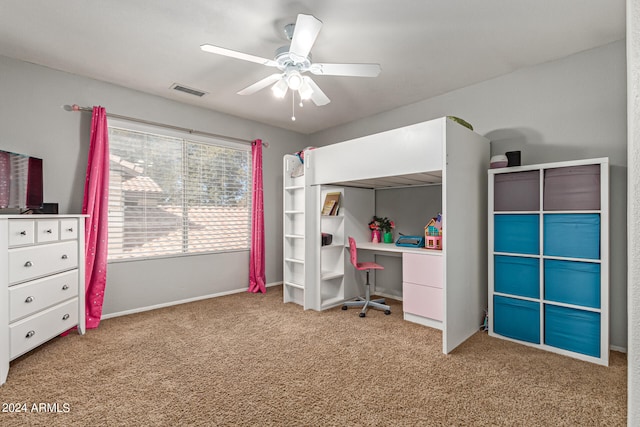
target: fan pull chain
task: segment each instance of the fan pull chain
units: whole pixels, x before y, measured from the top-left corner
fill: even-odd
[[[292,91],[292,115],[291,120],[294,121],[296,120],[295,113],[295,91]]]

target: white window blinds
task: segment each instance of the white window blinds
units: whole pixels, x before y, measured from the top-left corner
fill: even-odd
[[[249,249],[250,236],[251,172],[251,156],[248,146],[217,141],[194,141],[182,138],[109,126],[110,162],[108,259],[115,260]]]

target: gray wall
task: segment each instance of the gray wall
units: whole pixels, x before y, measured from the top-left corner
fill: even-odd
[[[522,150],[522,164],[534,164],[597,157],[609,157],[611,165],[611,225],[610,229],[611,255],[611,343],[614,348],[627,348],[626,270],[626,174],[627,168],[626,145],[626,80],[625,41],[620,41],[602,47],[586,51],[558,60],[532,67],[384,113],[311,135],[309,145],[321,146],[449,115],[461,117],[473,125],[475,131],[491,140],[491,155],[513,150]],[[423,216],[421,205],[416,205],[413,209]]]
[[[81,213],[89,139],[90,113],[66,112],[61,106],[75,103],[82,106],[103,105],[108,112],[250,140],[260,138],[270,143],[270,147],[263,150],[263,162],[266,241],[266,276],[268,284],[282,281],[282,156],[297,151],[308,145],[302,135],[120,87],[0,56],[0,149],[30,154],[44,159],[45,201],[60,203],[60,213]],[[235,290],[247,289],[248,283],[248,251],[155,260],[120,262],[109,265],[104,307],[105,315]]]
[[[627,0],[627,47],[628,115],[628,123],[629,189],[628,193],[629,207],[628,211],[629,239],[628,259],[629,263],[628,275],[629,285],[629,296],[628,307],[629,311],[628,375],[628,426],[640,425],[640,3],[635,0]]]
[[[621,41],[555,61],[533,67],[309,136],[305,136],[92,80],[7,58],[0,57],[0,147],[45,158],[45,199],[59,203],[62,214],[80,212],[88,146],[89,114],[64,112],[63,104],[101,105],[114,113],[248,139],[261,138],[272,143],[264,152],[266,255],[267,282],[274,283],[282,280],[282,156],[310,145],[320,146],[448,115],[459,116],[473,124],[476,131],[492,140],[492,154],[521,149],[524,164],[529,164],[608,156],[611,162],[611,341],[614,346],[626,348],[626,106],[625,43]],[[248,252],[195,256],[184,258],[110,264],[104,311],[107,314],[245,288],[246,284]]]

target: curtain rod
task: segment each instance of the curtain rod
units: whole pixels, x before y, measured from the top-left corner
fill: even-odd
[[[156,126],[198,135],[206,136],[244,143],[252,144],[253,141],[234,137],[217,134],[195,130],[182,127],[155,122],[121,115],[110,113],[107,112],[107,117],[111,117],[131,121],[138,123]],[[63,107],[66,111],[89,112],[93,112],[93,108],[89,107],[82,107],[74,104],[72,105],[66,105]],[[268,148],[270,143],[263,141],[262,145]]]

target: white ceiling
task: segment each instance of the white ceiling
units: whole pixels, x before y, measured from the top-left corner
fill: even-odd
[[[422,100],[529,66],[625,38],[625,0],[293,0],[1,0],[0,5],[0,54],[57,69],[306,134]],[[314,62],[351,62],[380,63],[383,72],[376,78],[312,76],[332,101],[327,106],[318,107],[309,103],[302,109],[296,108],[297,121],[291,122],[292,99],[276,100],[267,88],[251,96],[239,96],[236,92],[274,72],[273,68],[203,52],[198,46],[207,43],[271,59],[276,49],[286,43],[283,25],[294,22],[298,13],[312,14],[324,23],[312,51]],[[208,95],[198,98],[169,89],[175,83],[205,91]]]

